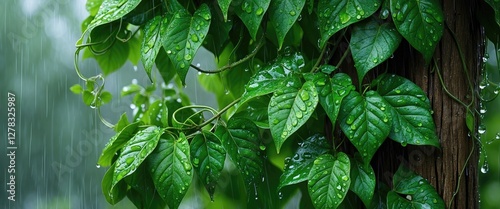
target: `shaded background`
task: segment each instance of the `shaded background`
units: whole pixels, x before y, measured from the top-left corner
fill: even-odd
[[[72,1],[66,0],[9,0],[0,3],[0,106],[0,129],[1,136],[0,163],[1,174],[0,208],[54,209],[61,208],[83,209],[96,208],[134,208],[126,199],[114,207],[105,202],[100,183],[106,169],[96,167],[97,160],[104,145],[114,132],[100,122],[95,110],[84,105],[80,96],[71,93],[68,88],[77,83],[83,84],[74,71],[73,61],[75,48],[74,44],[81,34],[80,23],[88,15],[85,9],[85,0]],[[498,208],[500,201],[498,197],[500,190],[500,140],[495,140],[500,126],[500,100],[485,103],[486,110],[484,124],[487,129],[481,137],[488,157],[488,171],[480,176],[481,204],[482,208]],[[139,84],[147,85],[149,81],[141,65],[135,67],[128,63],[122,69],[106,78],[106,89],[114,95],[112,103],[102,107],[103,116],[114,124],[123,112],[128,112],[130,117],[130,98],[120,98],[119,94],[122,86],[130,84],[135,77]],[[16,171],[16,202],[7,201],[6,184],[8,180],[6,150],[7,144],[6,135],[7,95],[8,91],[16,95]],[[216,106],[213,96],[207,93],[197,85],[195,72],[191,71],[184,91],[190,95],[194,103]],[[490,80],[497,83],[500,79],[494,49],[490,44],[488,66]],[[82,72],[88,76],[100,73],[96,63],[92,59],[79,62]],[[186,208],[201,208],[202,198],[192,192],[180,206]],[[205,54],[202,61],[198,56],[194,61],[209,67],[214,65],[213,60]],[[238,202],[222,198],[216,201],[230,209]]]

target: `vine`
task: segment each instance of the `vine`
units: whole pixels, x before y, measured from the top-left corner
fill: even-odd
[[[386,63],[386,67],[402,41],[406,40],[429,64],[445,28],[444,15],[437,0],[367,0],[363,1],[263,0],[250,1],[232,0],[204,1],[150,0],[86,0],[90,15],[82,25],[83,36],[78,40],[75,55],[75,71],[85,83],[85,88],[79,85],[72,86],[71,91],[82,95],[84,103],[97,109],[101,121],[117,132],[106,145],[98,161],[99,166],[109,167],[102,182],[103,193],[109,203],[114,204],[127,197],[139,208],[177,208],[195,180],[201,182],[211,201],[217,201],[217,190],[227,189],[220,183],[223,174],[236,171],[244,184],[247,204],[267,208],[282,207],[297,192],[302,192],[301,206],[321,208],[366,207],[412,208],[416,203],[428,208],[445,208],[445,203],[429,182],[403,165],[396,171],[390,188],[378,179],[371,164],[372,158],[385,140],[393,140],[404,147],[408,145],[440,147],[430,102],[422,89],[407,78],[385,73],[373,79],[365,78],[368,73]],[[111,101],[111,94],[104,90],[105,76],[118,70],[127,60],[135,64],[141,61],[153,85],[148,87],[133,83],[122,89],[121,96],[132,96],[133,120],[124,113],[116,124],[105,121],[99,107]],[[193,105],[182,89],[189,69],[199,71],[199,84],[216,95],[221,110],[202,105]],[[463,55],[453,32],[447,28],[457,45],[471,92],[471,103],[467,104],[456,97],[447,89],[435,60],[434,67],[445,93],[467,109],[466,123],[471,133],[475,129],[476,113],[473,106],[476,97]],[[210,51],[217,59],[219,67],[211,71],[191,63],[201,46]],[[102,74],[87,79],[78,68],[81,50],[84,58],[94,58],[102,70]],[[354,84],[350,75],[339,71],[341,65],[348,65],[349,54],[353,59],[358,85]],[[158,83],[151,77],[156,69],[162,77],[161,96],[156,96]],[[331,135],[336,129],[346,138],[337,144]],[[336,66],[331,65],[334,52],[340,53]],[[341,53],[338,45],[345,42],[349,46]],[[449,208],[459,189],[459,183],[448,205]],[[354,150],[345,149],[341,144],[352,145]],[[233,164],[234,171],[228,170],[227,164]],[[459,176],[459,182],[465,170],[465,165]],[[178,85],[164,85],[172,82]]]

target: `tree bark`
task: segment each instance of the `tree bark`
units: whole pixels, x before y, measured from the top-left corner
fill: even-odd
[[[467,104],[471,102],[477,102],[469,84],[475,85],[481,69],[481,57],[484,51],[484,36],[475,15],[478,2],[474,1],[441,0],[441,4],[445,17],[445,22],[443,34],[441,41],[437,46],[432,63],[426,64],[422,56],[405,41],[401,43],[400,48],[388,62],[390,72],[401,75],[411,80],[422,88],[429,98],[434,112],[433,116],[435,121],[442,148],[438,149],[430,146],[409,146],[402,148],[400,144],[388,139],[379,149],[371,162],[379,180],[391,186],[393,174],[402,162],[414,171],[428,180],[436,189],[439,194],[444,200],[447,208],[479,208],[478,177],[478,145],[472,136],[476,133],[469,133],[465,121],[467,110],[464,106],[445,93],[444,87],[457,98]],[[367,76],[373,78],[385,69],[385,64],[383,69],[373,71]],[[463,54],[467,68],[463,68],[460,50]],[[348,60],[344,69],[352,67],[352,60]],[[441,83],[437,73],[439,69],[443,79],[443,83]],[[349,69],[351,73],[355,69]]]

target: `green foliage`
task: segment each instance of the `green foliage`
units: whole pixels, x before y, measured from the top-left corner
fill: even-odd
[[[440,147],[430,103],[424,91],[410,80],[396,75],[384,74],[374,77],[387,67],[403,38],[420,53],[425,61],[430,62],[443,33],[444,16],[436,0],[318,0],[220,0],[216,1],[138,0],[88,0],[86,6],[91,15],[82,23],[83,35],[77,43],[76,60],[83,49],[83,58],[95,58],[103,73],[86,79],[76,65],[76,70],[86,85],[74,85],[69,90],[81,96],[85,104],[98,109],[111,100],[111,94],[104,90],[105,76],[117,71],[128,60],[135,64],[141,60],[150,79],[157,69],[165,85],[153,79],[153,85],[145,87],[135,83],[122,87],[121,96],[132,97],[133,116],[123,114],[116,124],[104,123],[117,132],[103,149],[97,165],[109,167],[102,181],[103,192],[109,204],[115,204],[126,196],[139,208],[178,208],[188,191],[200,192],[206,190],[210,199],[229,198],[247,201],[247,205],[268,208],[282,207],[294,194],[301,193],[300,205],[304,207],[335,208],[353,206],[403,208],[444,208],[443,201],[427,181],[402,166],[395,175],[392,190],[379,180],[381,172],[371,166],[371,160],[387,137],[403,145],[407,144]],[[198,70],[200,84],[216,96],[221,110],[201,105],[193,105],[183,91],[188,70]],[[201,46],[215,54],[218,69],[205,69],[191,63]],[[245,187],[241,194],[229,194],[228,183]],[[346,72],[343,65],[354,63],[355,72]],[[489,0],[498,15],[498,6]],[[350,48],[344,51],[341,42]],[[469,116],[468,125],[473,126]],[[352,62],[343,62],[352,57]],[[333,138],[340,133],[342,138]]]

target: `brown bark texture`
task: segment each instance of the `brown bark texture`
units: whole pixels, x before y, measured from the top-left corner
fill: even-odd
[[[469,84],[476,86],[481,66],[481,59],[484,49],[484,36],[481,28],[475,17],[476,8],[480,1],[458,0],[441,0],[441,4],[445,17],[445,22],[443,34],[441,41],[437,47],[432,61],[427,64],[421,55],[405,41],[401,43],[400,48],[388,62],[388,71],[405,77],[411,80],[422,88],[429,98],[432,106],[436,129],[442,148],[438,149],[430,146],[409,146],[402,148],[400,144],[389,139],[380,147],[372,162],[378,180],[391,185],[393,175],[401,163],[405,164],[418,174],[427,179],[436,189],[439,194],[444,200],[447,208],[471,209],[479,207],[478,180],[478,146],[475,139],[471,137],[465,122],[467,110],[463,105],[454,100],[445,92],[443,85],[457,98],[468,105],[474,97]],[[366,76],[373,78],[378,74],[386,70],[385,64]],[[354,72],[352,60],[348,59],[342,70]],[[462,64],[459,47],[465,59],[466,69]],[[440,70],[444,82],[441,83],[436,70]]]

